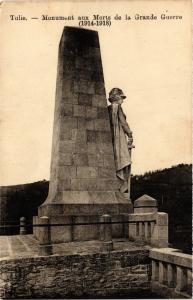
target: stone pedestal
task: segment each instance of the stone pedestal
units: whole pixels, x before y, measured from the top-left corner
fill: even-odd
[[[39,255],[44,256],[51,255],[52,253],[51,237],[50,235],[49,218],[47,217],[42,217],[40,218],[39,219],[39,224],[42,226],[39,229]]]
[[[20,220],[20,235],[26,235],[27,234],[26,219],[25,217],[21,217]]]
[[[100,231],[101,249],[103,251],[112,251],[113,249],[112,232],[111,216],[106,214],[102,216],[100,220],[102,224],[100,226]]]
[[[116,176],[112,142],[105,90],[100,50],[99,44],[98,33],[94,31],[70,27],[65,27],[61,39],[59,47],[54,120],[50,182],[48,199],[39,207],[38,216],[48,216],[50,220],[50,224],[59,223],[63,223],[98,222],[102,214],[110,214],[112,217],[112,221],[120,221],[124,219],[120,214],[132,212],[132,205],[119,191],[120,183]],[[75,226],[55,227],[51,227],[51,241],[57,243],[75,240],[86,240],[99,238],[99,225],[73,225]],[[113,235],[117,237],[123,237],[123,226],[113,226]]]

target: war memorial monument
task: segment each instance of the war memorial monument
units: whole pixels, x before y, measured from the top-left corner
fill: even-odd
[[[110,214],[113,220],[124,220],[124,214],[132,213],[132,206],[128,198],[128,193],[122,193],[120,190],[122,182],[116,175],[116,161],[119,160],[119,169],[130,163],[125,154],[128,149],[123,149],[129,145],[124,145],[125,136],[118,135],[117,139],[123,139],[114,149],[118,149],[122,146],[121,152],[117,153],[118,159],[114,159],[112,136],[106,97],[102,65],[99,43],[98,33],[93,31],[68,27],[66,27],[63,32],[59,47],[54,120],[51,166],[49,193],[47,199],[39,208],[38,217],[48,216],[51,223],[64,223],[99,222],[101,216],[105,214]],[[66,242],[74,240],[80,240],[99,239],[99,234],[98,225],[71,227],[61,228],[51,227],[51,238],[52,242]],[[123,226],[113,226],[113,237],[123,237]]]
[[[168,213],[158,212],[157,200],[147,195],[143,195],[132,203],[130,197],[131,153],[133,147],[133,136],[123,111],[121,105],[126,96],[119,86],[114,88],[109,92],[109,106],[107,103],[99,41],[98,32],[74,27],[64,27],[59,46],[54,118],[49,190],[47,198],[43,204],[38,207],[38,215],[33,217],[33,234],[27,234],[27,227],[24,215],[20,220],[20,235],[0,236],[0,248],[2,252],[0,256],[0,297],[7,299],[23,298],[29,299],[102,298],[152,298],[160,296],[164,298],[191,298],[192,292],[192,256],[168,247]]]

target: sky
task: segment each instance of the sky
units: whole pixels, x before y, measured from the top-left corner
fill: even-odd
[[[1,63],[0,76],[1,87],[0,118],[0,186],[32,182],[45,179],[49,180],[55,95],[58,46],[64,26],[78,26],[77,15],[92,17],[94,13],[104,16],[111,16],[111,26],[103,26],[83,27],[99,31],[99,35],[101,52],[107,97],[111,88],[120,87],[128,97],[122,105],[133,134],[135,148],[132,153],[132,174],[142,174],[147,171],[166,168],[181,163],[191,163],[191,1],[186,0],[172,1],[159,0],[155,1],[137,0],[135,1],[96,1],[62,2],[54,1],[40,2],[30,1],[5,2],[1,5],[0,24],[0,34],[1,38],[0,59]],[[47,14],[51,16],[74,16],[75,21],[41,21],[42,14]],[[136,14],[150,16],[152,13],[158,17],[157,21],[139,20],[135,19]],[[173,15],[181,15],[183,19],[160,20],[160,14]],[[10,15],[18,16],[19,14],[26,17],[27,21],[12,21]],[[122,17],[120,21],[113,18],[116,14]],[[131,16],[131,20],[125,20],[126,14]],[[30,19],[38,16],[38,20]]]

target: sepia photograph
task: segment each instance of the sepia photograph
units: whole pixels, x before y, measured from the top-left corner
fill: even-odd
[[[58,0],[16,1],[0,1],[0,36],[1,40],[0,57],[0,92],[1,96],[0,111],[0,299],[192,299],[192,103],[191,99],[192,47],[192,4],[191,0],[127,0],[119,1],[97,0],[62,1]]]

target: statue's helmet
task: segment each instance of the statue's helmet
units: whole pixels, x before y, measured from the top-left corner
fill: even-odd
[[[121,89],[117,88],[113,88],[109,93],[109,100],[108,98],[109,102],[111,102],[116,101],[121,99],[125,99],[126,97]]]

